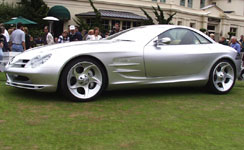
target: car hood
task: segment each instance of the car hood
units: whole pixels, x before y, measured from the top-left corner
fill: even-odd
[[[101,40],[99,41],[78,41],[66,43],[61,43],[57,44],[49,45],[42,46],[30,49],[16,56],[16,58],[29,59],[30,59],[39,55],[45,55],[55,53],[60,53],[60,51],[67,50],[70,46],[70,48],[72,47],[71,51],[72,49],[73,51],[74,47],[88,46],[91,47],[97,47],[101,48],[102,46],[100,45],[105,45],[119,42],[120,41],[106,40]]]

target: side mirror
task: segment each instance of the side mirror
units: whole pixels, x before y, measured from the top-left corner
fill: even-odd
[[[164,37],[166,38],[159,39],[155,41],[155,45],[166,45],[171,43],[171,39],[168,37]]]

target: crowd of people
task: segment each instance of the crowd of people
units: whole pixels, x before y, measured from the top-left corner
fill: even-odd
[[[239,54],[244,53],[244,37],[242,34],[239,40],[238,40],[236,36],[233,36],[229,39],[231,40],[227,40],[225,37],[221,37],[219,41],[218,41],[219,43],[224,45],[229,46],[235,49]],[[208,35],[214,40],[215,40],[215,35],[213,34]]]
[[[75,41],[90,40],[99,40],[113,34],[120,32],[120,28],[119,23],[116,23],[113,29],[110,33],[106,32],[103,36],[101,33],[99,28],[97,27],[88,31],[82,31],[82,34],[77,27],[73,25],[68,26],[68,29],[63,31],[61,35],[57,37],[53,37],[53,36],[49,31],[47,26],[44,27],[44,33],[42,37],[34,38],[28,33],[28,28],[24,27],[22,23],[18,23],[16,27],[11,28],[7,31],[1,23],[0,26],[0,60],[2,59],[3,53],[4,52],[10,51],[15,52],[22,52],[27,49],[42,45],[49,45],[57,43],[63,43]],[[239,41],[236,36],[232,36],[229,42],[225,37],[221,37],[219,41],[220,44],[231,46],[233,48],[239,53],[244,52],[244,36],[242,35]],[[208,35],[214,40],[215,40],[215,35],[213,34]]]
[[[44,32],[43,36],[35,38],[30,35],[27,27],[24,27],[22,23],[18,23],[16,27],[13,27],[7,30],[4,28],[3,24],[0,24],[0,60],[2,60],[3,54],[3,52],[9,52],[7,51],[18,52],[22,52],[26,50],[37,46],[44,45],[49,45],[57,43],[63,43],[75,41],[90,40],[101,40],[101,39],[113,34],[120,32],[120,27],[118,23],[116,23],[114,28],[111,33],[107,32],[106,34],[102,35],[99,28],[97,27],[88,31],[82,31],[82,34],[77,27],[73,25],[68,26],[68,29],[63,31],[61,35],[57,37],[54,37],[49,31],[47,26],[44,27]]]

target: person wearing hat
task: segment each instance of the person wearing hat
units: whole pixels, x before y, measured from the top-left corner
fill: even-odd
[[[79,36],[76,34],[75,27],[74,25],[70,25],[69,30],[70,30],[69,37],[70,42],[75,41],[79,41]]]

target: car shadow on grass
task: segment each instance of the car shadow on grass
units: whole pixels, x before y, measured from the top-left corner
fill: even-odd
[[[183,88],[155,88],[139,89],[119,90],[109,91],[105,91],[94,101],[104,101],[117,100],[121,100],[129,98],[139,99],[143,97],[144,98],[148,97],[151,98],[157,97],[180,96],[185,96],[189,95],[190,96],[202,94],[210,94],[205,89],[197,87],[185,87]],[[31,100],[36,101],[57,102],[72,102],[67,98],[63,96],[61,92],[50,93],[44,92],[40,92],[29,90],[13,88],[8,89],[8,94],[12,97],[17,97],[18,99],[30,101]]]

